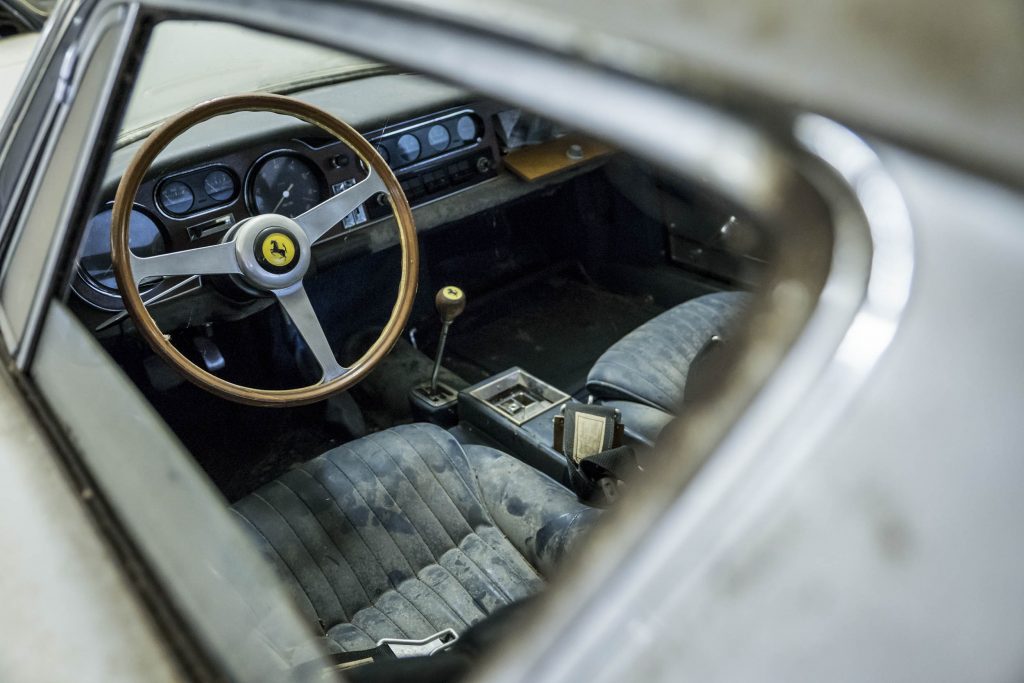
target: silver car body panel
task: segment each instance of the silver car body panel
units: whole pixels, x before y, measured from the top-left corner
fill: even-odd
[[[509,648],[480,679],[496,681],[594,680],[759,680],[1014,681],[1024,670],[1022,602],[1024,562],[1018,523],[1024,513],[1020,418],[1024,369],[1014,360],[1023,326],[1015,312],[1024,283],[1019,264],[1024,256],[1024,199],[1017,193],[901,151],[881,147],[881,157],[905,196],[916,230],[914,287],[888,351],[860,383],[836,421],[819,409],[833,404],[836,385],[822,381],[763,439],[746,440],[747,421],[758,417],[756,409],[748,412],[673,508],[614,571],[580,569],[565,592],[577,592],[577,600],[557,595],[543,626]],[[602,536],[608,547],[637,527],[623,514]],[[751,466],[741,473],[726,471],[728,462],[745,451]],[[523,649],[545,651],[544,659],[521,662]],[[591,591],[579,586],[601,572]],[[566,633],[574,633],[574,647],[564,647]],[[597,557],[580,558],[588,568]]]
[[[290,669],[321,656],[316,639],[275,576],[246,537],[228,506],[160,417],[63,303],[51,305],[33,373],[39,388],[68,430],[73,445],[105,492],[110,505],[119,516],[172,599],[189,618],[189,623],[233,681],[292,681]],[[95,400],[96,387],[103,387],[104,401]]]
[[[650,80],[746,106],[822,113],[850,126],[1020,183],[1024,178],[1024,130],[1019,122],[1024,103],[1024,44],[1019,37],[1024,11],[1018,3],[994,1],[975,6],[951,0],[931,0],[893,3],[885,0],[833,0],[819,4],[794,0],[735,0],[724,7],[713,0],[646,0],[624,3],[595,3],[584,0],[380,0],[397,10],[418,11],[572,54]]]
[[[52,443],[8,374],[0,375],[0,549],[0,594],[3,598],[0,621],[3,644],[0,648],[0,679],[52,683],[74,680],[95,683],[134,683],[141,680],[164,682],[178,680],[179,672],[125,579],[119,559],[113,554],[83,505],[95,492],[75,487],[61,468]]]
[[[616,74],[605,68],[628,39],[616,40],[554,20],[541,27],[536,12],[512,12],[488,26],[459,2],[432,3],[429,24],[413,5],[349,4],[249,2],[154,0],[145,7],[232,20],[338,46],[441,76],[466,87],[522,104],[616,141],[620,147],[704,182],[760,219],[780,249],[774,274],[755,308],[737,371],[718,395],[690,417],[687,428],[663,445],[672,455],[644,496],[628,499],[542,602],[533,625],[509,641],[482,675],[490,680],[643,679],[791,680],[795,678],[904,679],[1020,678],[1022,663],[1019,578],[1024,558],[1015,521],[1020,518],[1019,469],[1022,364],[1012,364],[1020,323],[1009,316],[1022,283],[1024,209],[1019,194],[877,143],[882,161],[858,137],[827,120],[759,111],[760,87],[715,70],[693,80],[694,91],[727,99],[741,113],[730,115],[643,80],[673,81],[628,48],[619,55]],[[217,604],[193,604],[178,591],[204,593],[211,578],[197,571],[171,592],[191,610],[193,624],[216,623]],[[57,366],[38,368],[53,405],[60,405]],[[65,405],[69,428],[94,431],[98,426]],[[661,49],[665,64],[678,63],[677,79],[688,82],[685,59]],[[146,491],[124,492],[122,515],[144,501]],[[44,357],[56,364],[61,341],[43,336]],[[54,276],[44,270],[34,301],[45,302]],[[59,254],[65,249],[59,224],[46,238]],[[168,549],[181,540],[169,537],[144,541]],[[51,306],[51,324],[75,322]],[[197,627],[220,654],[225,643]],[[993,168],[1008,169],[1007,161],[986,154]],[[101,437],[82,432],[83,451]],[[216,497],[191,489],[208,506]]]

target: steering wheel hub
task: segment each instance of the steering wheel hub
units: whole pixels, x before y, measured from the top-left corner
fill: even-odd
[[[228,233],[228,238],[233,240],[241,277],[247,284],[261,290],[270,291],[287,288],[302,280],[309,268],[311,247],[308,237],[295,220],[276,214],[265,214],[244,220]]]
[[[261,233],[257,238],[254,250],[257,261],[265,270],[275,274],[282,274],[291,271],[297,264],[297,259],[299,252],[294,236],[284,230],[276,228],[269,228]]]

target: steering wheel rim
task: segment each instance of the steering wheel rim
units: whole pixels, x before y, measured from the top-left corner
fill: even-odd
[[[217,98],[200,104],[168,120],[147,138],[127,167],[115,194],[111,230],[111,253],[113,270],[126,310],[151,349],[194,384],[223,398],[250,405],[285,407],[315,402],[352,387],[367,375],[393,347],[408,320],[416,292],[419,261],[417,237],[412,212],[398,180],[374,147],[350,126],[316,106],[289,97],[267,94],[245,94]],[[214,117],[244,111],[265,111],[291,116],[320,128],[346,144],[365,163],[367,177],[294,219],[267,213],[241,221],[227,233],[231,238],[218,244],[143,258],[130,253],[130,215],[135,197],[151,165],[171,141],[198,124]],[[235,274],[254,281],[277,299],[314,354],[324,373],[319,383],[299,388],[279,390],[260,389],[231,383],[200,368],[177,350],[156,324],[141,298],[138,285],[147,277],[175,275]],[[302,286],[312,246],[366,200],[381,192],[386,194],[397,223],[401,253],[401,274],[397,296],[387,324],[367,351],[348,368],[338,364]],[[273,237],[282,238],[294,238],[291,271],[272,273],[266,260],[259,258],[258,250]],[[191,267],[198,272],[184,272]]]

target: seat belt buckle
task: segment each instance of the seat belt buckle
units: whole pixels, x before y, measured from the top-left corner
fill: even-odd
[[[631,449],[622,447],[624,429],[622,424],[620,411],[607,406],[571,403],[563,405],[559,415],[554,416],[554,447],[565,456],[569,483],[582,503],[601,507],[609,505],[618,498],[621,472],[620,462],[636,461]]]
[[[418,640],[412,639],[384,638],[378,641],[373,649],[338,653],[314,660],[298,665],[296,680],[336,680],[331,672],[341,672],[394,658],[405,658],[432,655],[448,648],[458,640],[458,634],[450,628],[423,639]]]
[[[458,639],[458,635],[453,629],[449,628],[422,639],[382,638],[377,643],[378,648],[385,648],[396,658],[429,656],[451,647]]]
[[[586,404],[564,404],[559,413],[553,418],[554,428],[554,440],[553,447],[577,467],[584,458],[618,447],[622,444],[624,431],[619,410],[605,406]]]

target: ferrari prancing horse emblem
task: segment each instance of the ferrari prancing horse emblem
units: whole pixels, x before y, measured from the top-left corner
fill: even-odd
[[[296,253],[295,245],[291,237],[281,232],[273,232],[265,237],[262,242],[261,249],[263,258],[267,264],[279,268],[287,267],[294,260]]]

